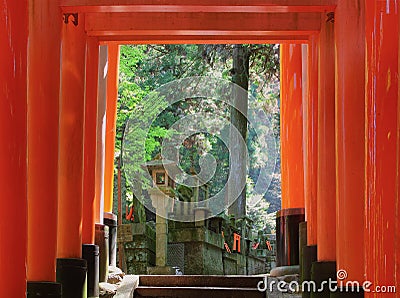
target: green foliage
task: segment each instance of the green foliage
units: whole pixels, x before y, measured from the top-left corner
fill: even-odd
[[[165,138],[169,138],[173,133],[172,131],[163,127],[157,126],[153,127],[153,125],[148,132],[147,137],[148,137],[145,144],[146,156],[146,161],[148,161],[152,159],[153,155],[154,152],[158,152],[158,149],[161,145],[161,140]]]
[[[158,94],[152,91],[169,82],[187,77],[207,75],[226,79],[230,79],[233,73],[232,66],[233,45],[127,45],[121,46],[117,125],[116,156],[120,155],[123,135],[127,121],[134,109],[140,109],[143,113],[136,113],[135,117],[146,123],[151,119],[156,119],[151,125],[148,132],[139,127],[134,128],[139,138],[135,140],[128,140],[133,149],[144,145],[145,153],[144,162],[150,160],[159,153],[162,140],[172,137],[177,132],[170,129],[172,124],[185,115],[200,113],[204,115],[210,115],[207,123],[212,123],[213,118],[223,117],[229,120],[230,116],[228,107],[222,102],[210,101],[203,99],[185,99],[170,106],[162,100],[160,105],[153,105],[159,102]],[[279,113],[277,88],[271,88],[271,83],[278,83],[279,71],[279,49],[277,45],[244,45],[250,56],[249,91],[257,100],[257,107],[264,110],[273,115],[272,124],[277,140],[279,137]],[[210,184],[210,195],[212,196],[219,192],[226,183],[229,172],[229,158],[228,149],[217,134],[196,133],[186,139],[180,150],[181,159],[180,165],[188,174],[193,168],[197,173],[200,169],[198,160],[207,153],[215,157],[217,164],[216,172]],[[268,192],[264,199],[262,199],[257,207],[247,211],[258,229],[271,230],[271,226],[265,224],[265,219],[272,206],[276,206],[276,200],[280,200],[279,173],[276,174],[273,190]],[[248,196],[252,196],[251,189],[258,176],[259,169],[266,161],[259,158],[260,146],[254,140],[254,132],[250,129],[248,133],[248,143],[251,167],[247,184]],[[123,165],[125,171],[140,171],[140,162]],[[126,186],[126,196],[134,200],[130,186]],[[270,200],[274,200],[273,204],[269,204]]]

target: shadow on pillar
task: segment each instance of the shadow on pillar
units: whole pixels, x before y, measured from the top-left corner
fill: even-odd
[[[62,285],[62,298],[87,298],[87,264],[86,260],[77,258],[58,258],[57,260],[56,281]]]
[[[50,282],[34,282],[28,281],[27,284],[27,298],[42,297],[62,298],[62,287],[60,283]]]
[[[106,212],[104,214],[104,223],[109,229],[109,265],[114,266],[116,266],[117,262],[117,217],[115,214]]]
[[[109,229],[107,225],[100,224],[96,224],[95,227],[95,244],[98,245],[99,249],[99,282],[106,282],[108,277],[109,257]]]
[[[88,298],[99,297],[99,246],[92,244],[83,244],[82,249],[82,256],[87,262],[87,290]]]
[[[276,217],[277,241],[277,266],[286,266],[299,265],[299,224],[305,220],[304,208],[290,208],[278,211]]]
[[[302,263],[302,267],[301,272],[302,281],[311,281],[313,280],[312,273],[312,264],[317,261],[317,246],[315,245],[310,245],[312,246],[307,246],[303,247]],[[311,297],[311,291],[310,291],[306,288],[305,288],[302,293],[302,298],[307,298]]]

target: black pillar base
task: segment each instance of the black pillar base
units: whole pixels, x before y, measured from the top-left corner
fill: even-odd
[[[87,288],[88,298],[99,297],[99,246],[92,244],[82,244],[82,258],[87,261]]]
[[[330,298],[363,298],[364,296],[364,292],[362,288],[358,288],[358,292],[357,289],[354,289],[354,291],[351,290],[351,286],[350,288],[347,292],[345,288],[344,289],[340,289],[340,288],[336,291],[331,293],[330,296]]]
[[[109,265],[114,266],[116,266],[117,262],[117,217],[115,214],[111,213],[104,213],[104,224],[108,226],[109,228]]]
[[[87,298],[87,264],[86,260],[77,258],[58,258],[57,261],[57,265],[56,278],[57,282],[62,285],[62,298]]]
[[[40,297],[44,297],[61,298],[62,296],[62,287],[60,283],[50,282],[40,282],[28,281],[27,284],[27,298]]]
[[[311,281],[312,279],[312,273],[311,275],[312,268],[312,264],[317,261],[317,245],[310,245],[312,246],[307,246],[303,247],[302,263],[301,278],[302,281]],[[311,296],[311,292],[306,289],[302,292],[302,298],[310,298]]]
[[[108,226],[101,224],[96,224],[95,227],[95,244],[99,246],[99,281],[102,282],[106,282],[108,277],[109,257],[109,230]]]
[[[299,265],[299,224],[305,220],[304,208],[291,208],[287,209],[283,209],[277,212],[276,217],[276,224],[277,258],[277,266],[284,266]]]
[[[331,292],[329,286],[329,280],[336,282],[336,262],[312,262],[311,276],[311,280],[315,282],[317,290],[312,292],[310,298],[329,298]],[[323,291],[320,290],[323,289]]]

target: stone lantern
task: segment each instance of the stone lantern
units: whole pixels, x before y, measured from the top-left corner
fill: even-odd
[[[152,178],[152,187],[147,189],[156,212],[156,267],[149,268],[149,274],[175,274],[173,268],[166,266],[167,256],[168,232],[168,224],[167,219],[168,213],[173,212],[175,192],[174,190],[175,186],[175,182],[169,176],[165,166],[172,166],[177,165],[172,161],[162,159],[161,155],[157,155],[156,158],[146,163],[143,167],[147,168]]]

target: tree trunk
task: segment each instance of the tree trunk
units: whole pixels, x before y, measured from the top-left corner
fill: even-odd
[[[230,113],[231,117],[231,123],[235,128],[231,129],[230,134],[230,178],[228,186],[228,205],[229,203],[228,213],[238,218],[243,218],[246,214],[246,175],[247,171],[246,167],[247,163],[247,148],[246,144],[247,138],[247,121],[248,99],[249,69],[249,63],[250,51],[246,46],[240,45],[235,45],[233,51],[233,59],[232,82],[245,90],[238,91],[236,89],[233,94],[233,99]],[[232,132],[236,128],[239,134]]]

